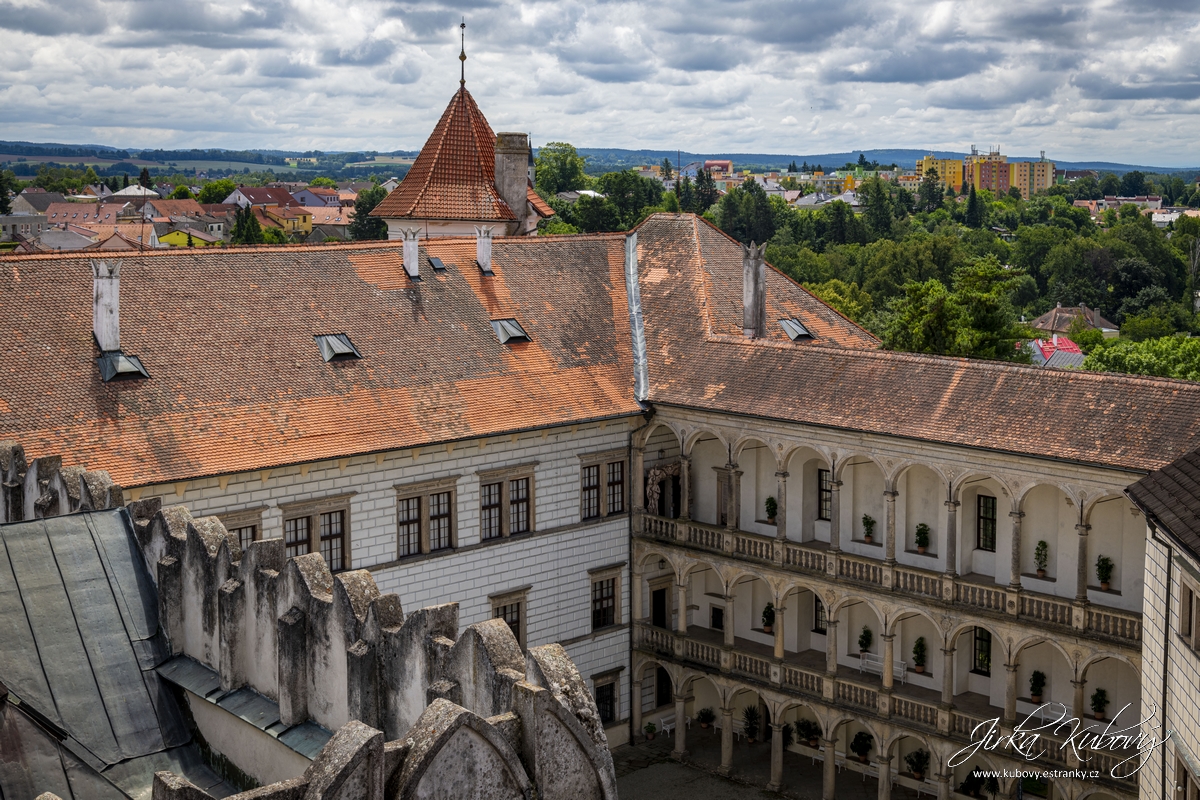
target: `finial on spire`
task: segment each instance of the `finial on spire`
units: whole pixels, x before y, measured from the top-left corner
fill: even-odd
[[[467,58],[465,54],[465,16],[460,25],[460,56],[459,56],[461,72],[460,77],[460,88],[465,88],[465,62]]]

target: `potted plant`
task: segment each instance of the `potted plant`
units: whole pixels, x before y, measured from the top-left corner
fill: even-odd
[[[701,708],[697,713],[697,719],[702,729],[707,729],[715,720],[715,714],[712,708]]]
[[[915,535],[915,541],[918,554],[924,554],[930,542],[930,528],[926,523],[921,523],[916,526]]]
[[[1091,696],[1090,703],[1094,716],[1095,720],[1103,720],[1105,717],[1105,709],[1109,702],[1106,690],[1102,688],[1097,688]]]
[[[756,741],[761,719],[759,709],[757,705],[751,705],[743,708],[742,717],[748,742],[752,744]]]
[[[930,762],[931,756],[927,750],[919,749],[905,756],[905,761],[914,779],[918,781],[923,781],[925,774]]]
[[[773,626],[775,619],[775,609],[772,602],[768,602],[762,612],[761,618],[763,631],[769,634],[773,633]]]
[[[873,533],[876,522],[870,515],[866,515],[864,514],[862,518],[863,534],[864,543],[872,543],[873,539]]]
[[[1096,571],[1101,590],[1108,591],[1110,587],[1110,583],[1114,568],[1114,562],[1110,557],[1103,555],[1098,555],[1096,562]]]
[[[1030,677],[1030,698],[1033,703],[1041,703],[1046,682],[1046,676],[1042,671],[1035,670]]]
[[[860,655],[868,652],[873,642],[873,634],[871,630],[868,626],[864,625],[858,639],[858,643],[860,650]]]
[[[821,731],[820,727],[815,721],[802,718],[795,722],[796,735],[801,739],[805,741],[810,748],[817,748]]]
[[[1037,577],[1042,578],[1046,577],[1046,571],[1048,564],[1048,543],[1044,540],[1040,540],[1035,547],[1034,555]]]
[[[978,797],[985,784],[985,780],[982,775],[978,770],[973,769],[966,777],[959,787],[959,791],[971,797]]]
[[[765,508],[768,524],[775,524],[778,507],[777,501],[773,496],[769,496],[765,502]]]
[[[786,722],[781,728],[780,734],[782,737],[782,746],[785,750],[791,746],[794,740],[794,734],[792,726]]]
[[[993,798],[1000,792],[1000,788],[997,777],[992,775],[985,778],[982,790]]]
[[[867,731],[859,731],[853,738],[849,746],[852,752],[856,754],[861,762],[866,763],[873,744],[873,737]]]
[[[927,646],[924,637],[918,637],[914,643],[912,651],[914,670],[918,673],[923,673],[927,656]]]
[[[645,734],[646,741],[653,741],[657,730],[655,723],[651,722],[647,722],[643,729]]]

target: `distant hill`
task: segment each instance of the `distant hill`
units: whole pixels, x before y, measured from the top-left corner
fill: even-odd
[[[876,161],[882,164],[896,164],[902,168],[914,169],[917,160],[927,155],[931,151],[915,149],[880,149],[804,155],[748,153],[699,153],[658,150],[631,150],[616,148],[578,148],[579,153],[589,159],[589,172],[626,168],[646,164],[659,164],[665,158],[685,164],[694,161],[708,159],[728,159],[734,161],[735,167],[784,169],[793,161],[799,164],[821,165],[827,169],[832,169],[857,160],[861,152],[868,161]],[[1198,172],[1200,167],[1182,168],[1124,164],[1108,162],[1080,162],[1060,161],[1048,156],[1059,168],[1075,170],[1091,169],[1120,175],[1135,170],[1150,173]],[[964,158],[967,153],[935,150],[934,154],[940,158]],[[1037,156],[1009,156],[1009,161],[1021,162],[1038,160]]]

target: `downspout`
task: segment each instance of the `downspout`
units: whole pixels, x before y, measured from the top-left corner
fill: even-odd
[[[640,609],[634,610],[630,602],[629,651],[630,708],[629,714],[630,746],[636,746],[636,736],[638,732],[633,729],[634,717],[632,712],[633,704],[642,702],[640,694],[635,699],[633,685],[635,656],[634,651],[636,628],[636,613],[640,613]],[[651,425],[655,411],[652,405],[647,404],[647,409],[642,413],[646,423],[630,431],[627,452],[627,462],[632,466],[632,455],[633,443],[636,435]],[[634,511],[631,505],[629,517],[628,545],[630,577],[630,600],[633,594],[632,585],[634,573],[633,565],[634,561],[633,551],[634,543]],[[645,480],[643,475],[633,475],[630,469],[632,496],[632,480]]]

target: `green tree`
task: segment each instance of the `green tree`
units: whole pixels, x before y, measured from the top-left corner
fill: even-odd
[[[387,191],[381,185],[374,185],[359,192],[355,204],[355,215],[348,228],[349,238],[353,240],[377,240],[386,239],[388,234],[386,222],[382,218],[370,216],[370,212],[387,196]]]
[[[187,235],[186,242],[186,246],[190,248],[194,248],[194,241],[190,230],[189,228]]]
[[[670,162],[669,158],[664,158],[661,167],[661,176],[663,181],[669,181],[673,179],[674,174],[671,162]]]
[[[686,176],[680,176],[676,183],[675,193],[681,210],[688,213],[695,213],[697,206],[694,187],[690,179]]]
[[[237,185],[233,180],[226,178],[209,182],[201,188],[198,198],[198,202],[205,204],[218,204],[222,203],[237,189]]]
[[[100,178],[93,168],[93,167],[89,165],[83,177],[83,184],[86,186],[92,186],[100,184],[101,182]]]
[[[734,238],[743,243],[755,242],[761,244],[767,242],[774,235],[776,226],[774,213],[764,188],[757,181],[750,179],[726,193],[720,200],[716,209],[716,219],[718,227]]]
[[[975,228],[979,228],[983,227],[985,215],[985,206],[982,200],[977,195],[974,185],[970,186],[967,203],[965,222],[968,227]]]
[[[926,172],[919,186],[917,200],[917,211],[928,213],[942,207],[944,197],[939,185],[939,178],[936,168],[930,167]]]
[[[535,163],[536,186],[539,191],[548,196],[552,196],[560,192],[571,191],[587,188],[588,180],[585,170],[585,159],[579,155],[575,147],[566,142],[551,142],[539,148]]]
[[[620,210],[606,197],[594,197],[590,195],[584,195],[579,198],[574,207],[575,223],[580,230],[587,233],[622,230]]]
[[[599,189],[617,209],[624,228],[632,227],[640,220],[643,207],[658,205],[661,200],[663,191],[661,182],[647,178],[643,178],[631,170],[605,173],[597,181]]]
[[[230,240],[232,244],[259,244],[265,241],[262,228],[251,207],[247,206],[235,212],[235,219]]]
[[[1121,179],[1110,171],[1101,177],[1099,184],[1099,190],[1102,197],[1109,196],[1118,196],[1121,192]]]
[[[875,238],[882,238],[890,235],[893,218],[892,206],[890,194],[883,181],[876,177],[866,180],[860,192],[865,200],[865,216],[867,225]]]
[[[1176,336],[1150,338],[1137,342],[1130,340],[1116,340],[1096,349],[1086,357],[1082,368],[1086,370],[1116,372],[1200,381],[1200,338]]]
[[[695,184],[695,213],[702,214],[716,204],[720,195],[716,187],[715,182],[708,170],[700,169]]]
[[[128,188],[129,184],[129,177],[128,173],[124,173],[123,179],[122,188]]]
[[[0,215],[6,215],[11,213],[11,207],[10,192],[16,193],[17,189],[17,182],[14,173],[8,170],[0,170]]]
[[[193,199],[193,196],[188,186],[183,183],[179,183],[169,195],[169,199]]]
[[[286,244],[288,240],[286,235],[282,229],[273,227],[261,231],[261,242],[268,244]]]
[[[138,184],[144,188],[151,188],[152,183],[149,171],[147,167],[143,167],[139,175]]]
[[[1137,170],[1133,170],[1124,174],[1120,180],[1120,192],[1122,197],[1132,197],[1147,194],[1147,183],[1145,174]]]
[[[324,176],[319,176],[310,181],[309,185],[313,187],[320,187],[324,188],[337,189],[337,182],[332,178]]]
[[[862,324],[872,309],[872,297],[855,283],[846,283],[836,278],[822,283],[807,283],[803,286],[816,297],[848,318]]]

